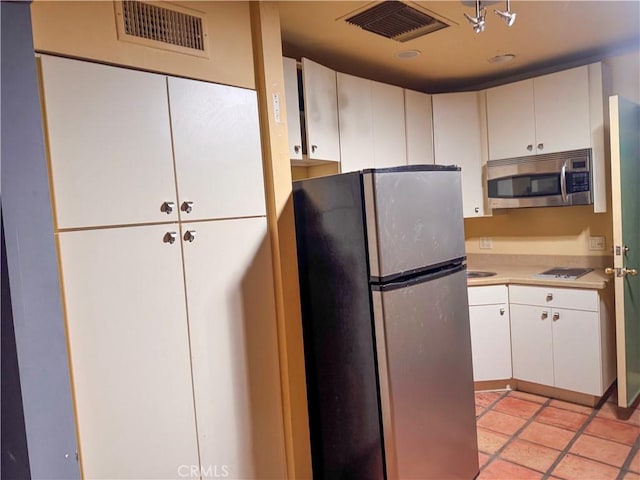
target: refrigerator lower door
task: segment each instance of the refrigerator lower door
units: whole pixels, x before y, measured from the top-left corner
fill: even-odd
[[[477,444],[466,277],[464,268],[448,274],[440,274],[425,281],[414,280],[403,286],[372,291],[376,342],[387,476],[388,480],[397,479],[443,480],[448,479],[472,480],[479,472]]]

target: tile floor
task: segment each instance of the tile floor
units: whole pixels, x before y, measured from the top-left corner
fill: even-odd
[[[615,390],[599,408],[592,408],[521,392],[477,392],[475,397],[478,432],[480,471],[478,480],[560,479],[573,480],[640,480],[640,407],[624,411],[616,406],[616,395]]]

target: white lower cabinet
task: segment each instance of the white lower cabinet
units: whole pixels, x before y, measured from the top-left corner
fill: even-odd
[[[111,478],[177,478],[180,465],[198,465],[196,423],[193,400],[187,317],[185,305],[180,240],[168,244],[167,232],[179,232],[176,224],[64,232],[58,234],[73,384],[82,470],[86,479]]]
[[[228,478],[282,478],[286,477],[277,345],[270,248],[265,217],[189,223],[103,229],[59,233],[59,240],[82,465],[85,478],[177,478],[194,468],[206,472],[226,473]]]
[[[481,286],[469,288],[469,307],[474,381],[483,381],[508,379],[512,378],[511,361],[511,344],[509,315],[508,294],[506,285],[497,285],[495,286]]]
[[[597,290],[554,288],[515,285],[509,287],[511,304],[511,332],[513,376],[517,379],[596,396],[602,395],[615,378],[614,364],[613,330],[610,324],[604,302]]]
[[[228,471],[228,478],[286,478],[283,424],[278,357],[276,348],[277,339],[270,244],[268,238],[266,218],[261,217],[182,224],[182,237],[193,238],[193,242],[183,241],[185,275],[196,413],[201,464],[204,471]]]

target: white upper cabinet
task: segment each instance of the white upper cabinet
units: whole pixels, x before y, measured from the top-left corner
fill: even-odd
[[[482,174],[483,150],[480,94],[475,92],[463,92],[461,93],[439,94],[432,96],[433,116],[434,148],[435,163],[443,165],[450,165],[454,164],[460,166],[462,171],[463,217],[475,217],[484,215],[484,200]]]
[[[369,168],[380,168],[406,165],[405,117],[403,92],[402,88],[341,73],[337,73],[340,132],[341,166],[342,173]]]
[[[311,160],[340,161],[340,152],[338,122],[336,72],[308,59],[302,58],[302,67],[307,144],[308,148],[307,156]]]
[[[178,191],[180,198],[180,216],[182,220],[194,220],[265,215],[265,204],[261,146],[256,95],[255,91],[198,81],[169,77],[169,95]]]
[[[489,155],[491,159],[511,158],[535,154],[535,143],[534,93],[532,80],[525,80],[486,90]]]
[[[589,66],[581,67],[493,88],[487,90],[487,109],[489,148],[489,159],[498,159],[587,148],[592,147],[591,134]]]
[[[587,66],[576,68],[540,77],[534,78],[535,119],[536,139],[535,152],[540,153],[547,153],[587,148],[591,146],[591,136],[589,108],[589,74]]]
[[[372,81],[371,86],[372,109],[374,152],[374,164],[376,168],[393,167],[407,164],[406,153],[405,118],[403,88],[378,82]]]
[[[299,92],[298,86],[297,61],[291,58],[283,57],[284,82],[286,100],[287,124],[289,148],[289,155],[291,160],[303,160],[302,143],[302,135],[300,119]]]
[[[404,89],[405,113],[406,141],[406,148],[407,164],[411,165],[422,164],[434,164],[433,141],[432,100],[431,95],[420,92]]]
[[[355,171],[373,167],[374,152],[372,90],[370,80],[338,72],[337,77],[340,135],[341,172]]]
[[[41,57],[44,104],[55,211],[56,227],[62,229],[112,225],[174,221],[178,219],[169,116],[165,76],[43,55]]]

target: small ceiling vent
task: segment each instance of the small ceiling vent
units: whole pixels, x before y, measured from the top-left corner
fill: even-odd
[[[450,26],[442,21],[431,16],[425,12],[416,9],[398,0],[389,0],[377,3],[372,7],[345,19],[347,23],[390,39],[403,42],[428,34]]]
[[[116,2],[116,13],[119,39],[158,48],[194,55],[208,57],[207,49],[206,26],[204,14],[193,10],[163,2],[144,2],[136,0],[123,0]]]

